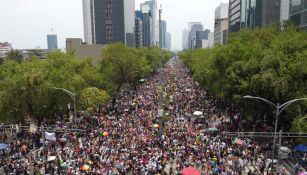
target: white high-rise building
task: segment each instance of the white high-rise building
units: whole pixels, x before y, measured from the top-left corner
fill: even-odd
[[[283,23],[288,20],[289,20],[289,14],[290,4],[290,0],[281,0],[280,11],[280,22]]]
[[[221,3],[215,10],[215,17],[214,34],[214,45],[219,44],[223,44],[225,40],[225,38],[223,38],[228,36],[224,36],[223,37],[223,32],[226,30],[228,30],[228,23],[229,25],[228,18],[228,13],[229,9],[228,7],[228,3]]]
[[[171,50],[171,33],[167,32],[166,35],[166,39],[165,37],[166,43],[166,49]]]
[[[184,50],[188,48],[188,30],[185,28],[182,33],[182,50]]]
[[[214,32],[210,32],[208,35],[208,47],[211,48],[214,46]]]

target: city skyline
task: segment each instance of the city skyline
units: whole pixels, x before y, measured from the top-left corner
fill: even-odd
[[[65,0],[65,2],[58,0],[49,1],[47,0],[29,0],[25,1],[21,0],[2,0],[0,3],[0,13],[3,18],[2,25],[5,27],[0,28],[0,40],[3,42],[10,42],[14,48],[18,49],[37,48],[35,47],[47,48],[46,35],[49,34],[57,34],[59,48],[62,49],[65,47],[65,38],[84,38],[82,6],[82,0]],[[167,21],[168,25],[167,31],[171,33],[172,37],[172,49],[176,50],[180,50],[182,45],[181,41],[182,30],[187,27],[188,23],[192,21],[199,21],[203,23],[204,27],[213,30],[214,22],[214,9],[222,2],[227,2],[227,0],[209,1],[211,0],[197,0],[189,1],[188,7],[186,1],[164,0],[158,0],[158,7],[162,4],[163,13],[162,15],[162,19]],[[135,0],[135,9],[138,10],[141,3],[145,2],[145,0]],[[180,13],[184,11],[186,13]],[[54,29],[53,33],[51,29]]]

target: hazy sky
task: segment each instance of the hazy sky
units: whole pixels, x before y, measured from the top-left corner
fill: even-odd
[[[1,18],[0,27],[0,42],[8,41],[12,44],[14,48],[19,49],[36,48],[34,47],[47,48],[47,43],[46,34],[51,33],[51,28],[53,28],[55,33],[58,35],[58,44],[60,48],[65,47],[65,39],[71,37],[83,38],[83,27],[82,4],[82,0],[0,0],[0,14]],[[187,25],[188,22],[199,21],[203,23],[204,27],[213,30],[214,22],[214,9],[222,2],[228,2],[228,0],[158,0],[158,4],[162,4],[163,11],[162,18],[167,21],[167,29],[172,35],[172,48],[177,50],[181,49],[182,31]],[[136,9],[139,9],[139,4],[146,0],[136,0]]]

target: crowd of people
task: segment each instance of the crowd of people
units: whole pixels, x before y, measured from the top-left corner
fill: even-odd
[[[24,174],[58,174],[79,175],[83,174],[104,175],[130,175],[181,174],[181,170],[187,167],[195,167],[203,174],[224,175],[241,174],[245,173],[251,174],[264,174],[267,164],[263,146],[258,144],[247,138],[240,137],[232,138],[225,133],[233,126],[229,119],[223,116],[218,116],[214,101],[200,87],[198,83],[194,82],[188,69],[184,67],[178,58],[173,58],[162,68],[162,86],[159,86],[160,78],[158,73],[148,78],[137,86],[135,90],[122,90],[116,99],[115,106],[111,104],[92,117],[84,117],[73,127],[86,130],[82,132],[55,132],[56,141],[47,140],[42,144],[42,132],[22,132],[15,129],[10,131],[10,133],[2,132],[2,139],[4,143],[9,142],[9,148],[1,150],[0,165],[0,174],[11,174],[15,175]],[[163,124],[159,115],[159,94],[163,93],[163,101],[166,101],[169,95],[170,101],[169,106],[164,106]],[[71,124],[59,121],[56,127],[61,128],[69,127]],[[199,111],[201,115],[193,115],[194,111]],[[253,170],[248,168],[253,165]]]

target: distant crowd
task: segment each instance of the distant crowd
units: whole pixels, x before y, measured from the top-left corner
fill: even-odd
[[[173,58],[163,68],[163,78],[162,85],[164,103],[171,88],[170,106],[164,106],[165,112],[163,119],[165,123],[161,125],[158,115],[159,93],[159,74],[149,77],[134,90],[122,90],[115,101],[115,106],[111,103],[94,116],[81,118],[73,127],[86,130],[85,132],[56,132],[56,141],[47,141],[43,146],[41,130],[33,133],[14,130],[2,133],[1,138],[4,143],[8,143],[8,148],[1,150],[0,165],[0,174],[27,175],[47,174],[54,175],[64,174],[73,175],[89,174],[98,175],[143,175],[168,174],[179,175],[185,167],[195,167],[204,175],[228,175],[248,173],[248,175],[259,174],[264,174],[269,164],[268,159],[270,145],[259,145],[248,138],[227,136],[226,132],[236,128],[241,129],[244,122],[235,125],[228,117],[218,114],[216,103],[200,87],[198,83],[193,81],[189,70],[185,68],[178,58]],[[58,121],[57,128],[68,128],[73,125]],[[160,138],[159,131],[162,126],[163,134]],[[267,174],[273,174],[276,169],[273,162],[273,171]],[[201,115],[193,115],[194,111],[199,111]]]

